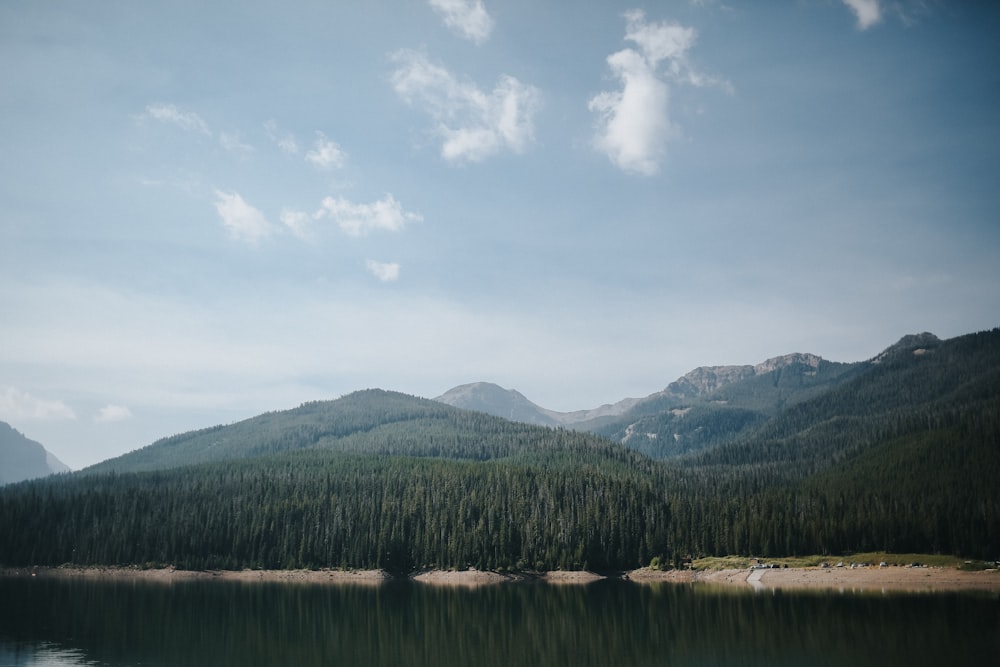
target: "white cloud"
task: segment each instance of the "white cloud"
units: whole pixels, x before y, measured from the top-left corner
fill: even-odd
[[[238,193],[226,193],[216,189],[215,193],[216,197],[215,207],[224,225],[234,239],[242,240],[253,243],[270,235],[273,231],[273,227],[259,210],[246,203]]]
[[[35,420],[44,421],[67,420],[75,420],[76,416],[73,410],[62,401],[38,398],[28,393],[12,387],[5,387],[0,393],[0,418],[7,420]]]
[[[405,211],[391,194],[386,194],[382,199],[368,204],[357,204],[342,198],[327,197],[323,200],[321,209],[314,214],[315,219],[328,218],[336,223],[347,234],[355,237],[364,235],[373,230],[392,231],[401,231],[408,223],[422,221],[422,215]]]
[[[278,146],[281,151],[287,155],[297,155],[299,150],[298,142],[293,134],[279,129],[275,121],[272,119],[267,121],[263,124],[266,132],[269,139]]]
[[[854,13],[857,19],[858,30],[865,30],[881,21],[882,15],[879,0],[843,0],[844,4],[848,6]]]
[[[242,141],[241,137],[236,133],[221,132],[219,136],[219,143],[224,149],[231,152],[248,153],[253,152],[253,147]]]
[[[330,140],[321,132],[317,132],[317,138],[314,144],[314,148],[305,154],[305,159],[318,167],[325,169],[336,166],[338,167],[342,165],[346,159],[346,154],[337,143]]]
[[[366,268],[377,278],[383,282],[393,282],[399,279],[400,267],[399,263],[385,263],[369,259],[366,262]]]
[[[305,212],[291,209],[283,209],[279,218],[281,223],[286,227],[297,237],[304,240],[308,239],[311,237],[309,226],[312,220],[312,216]]]
[[[181,110],[177,106],[170,104],[159,104],[157,105],[148,105],[143,116],[161,122],[176,125],[182,129],[210,136],[211,132],[203,119],[195,112]]]
[[[696,38],[696,31],[671,22],[650,23],[646,21],[644,12],[640,10],[632,10],[625,13],[626,25],[626,39],[638,45],[649,64],[654,68],[664,61],[669,63],[672,71],[676,72],[686,65],[686,53],[694,45]]]
[[[672,130],[669,112],[669,80],[696,86],[718,85],[728,89],[728,83],[697,71],[690,64],[687,55],[696,42],[696,30],[671,22],[647,22],[642,10],[632,10],[625,13],[626,25],[625,39],[634,43],[639,49],[628,48],[609,55],[606,61],[612,72],[621,83],[621,90],[600,92],[589,100],[588,108],[600,116],[594,145],[622,170],[648,175],[657,172]]]
[[[458,80],[446,69],[430,62],[424,54],[411,50],[401,50],[391,56],[398,66],[392,76],[392,84],[397,94],[407,103],[422,106],[437,124],[435,132],[442,140],[441,155],[450,162],[480,161],[505,149],[521,153],[534,139],[533,117],[540,104],[540,91],[533,86],[522,83],[512,76],[503,75],[490,93],[483,92],[475,84]]]
[[[100,409],[93,419],[95,423],[110,423],[124,421],[132,418],[132,414],[129,408],[121,405],[109,404]]]
[[[668,115],[669,92],[666,83],[660,80],[644,58],[633,50],[625,50],[608,57],[608,64],[623,83],[622,90],[598,94],[590,100],[588,108],[600,115],[600,125],[594,146],[608,155],[609,159],[621,169],[647,175],[656,174],[671,127]]]
[[[442,17],[446,26],[464,38],[477,44],[481,44],[488,40],[494,24],[493,19],[486,10],[482,0],[428,0],[432,9]]]

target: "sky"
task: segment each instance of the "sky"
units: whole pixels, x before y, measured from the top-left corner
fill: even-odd
[[[906,334],[929,331],[946,338],[1000,326],[1000,7],[984,2],[832,0],[605,2],[598,3],[478,0],[159,2],[5,0],[0,8],[0,417],[77,469],[175,434],[376,387],[432,398],[459,384],[486,380],[515,389],[545,408],[569,411],[651,394],[697,366],[752,363],[798,351],[844,362],[867,360]]]

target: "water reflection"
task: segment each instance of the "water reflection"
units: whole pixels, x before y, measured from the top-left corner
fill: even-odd
[[[620,665],[889,665],[992,664],[1000,655],[1000,602],[995,595],[856,596],[823,594],[758,594],[680,585],[641,586],[620,582],[604,582],[585,587],[533,584],[496,586],[472,590],[429,587],[403,582],[371,587],[213,582],[156,583],[0,579],[0,665],[206,665],[507,666],[511,664],[578,667]]]

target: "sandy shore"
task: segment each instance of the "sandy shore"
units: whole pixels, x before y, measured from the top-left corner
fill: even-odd
[[[654,571],[647,568],[633,571],[626,575],[629,580],[641,583],[663,582],[724,584],[750,587],[757,590],[790,590],[794,589],[833,590],[844,592],[919,592],[979,590],[1000,592],[1000,570],[964,571],[951,568],[890,566],[886,567],[840,568],[824,568],[814,567],[802,568],[718,570],[710,571],[675,570],[671,571]]]
[[[486,585],[492,585],[516,581],[524,578],[519,575],[508,575],[490,571],[482,571],[474,569],[466,570],[434,570],[422,572],[409,577],[413,580],[423,584],[443,586],[476,587]]]
[[[964,571],[951,568],[890,566],[855,568],[818,568],[694,570],[673,570],[661,571],[644,568],[625,573],[621,578],[638,583],[712,584],[759,590],[832,590],[842,592],[927,592],[973,590],[1000,592],[1000,570]],[[192,580],[378,585],[394,578],[381,570],[280,570],[198,571],[169,568],[145,569],[118,567],[0,568],[0,576],[154,581],[167,583]],[[540,581],[557,585],[584,585],[606,578],[602,575],[584,571],[555,571],[537,574],[508,574],[470,569],[457,571],[433,570],[412,575],[409,579],[423,584],[441,586],[475,587],[525,581]]]
[[[488,571],[470,570],[434,570],[420,573],[412,576],[413,580],[424,584],[469,587],[526,581],[543,581],[550,584],[559,585],[576,585],[587,584],[606,578],[601,575],[587,571],[553,571],[542,573],[524,573],[504,574]]]
[[[172,568],[145,569],[122,567],[83,567],[65,566],[63,567],[7,568],[0,570],[0,576],[10,576],[55,578],[150,581],[168,583],[181,581],[216,580],[255,582],[320,583],[340,584],[345,583],[374,585],[382,583],[393,578],[382,570],[335,570],[331,569],[309,570],[243,570],[239,571],[217,570],[183,570]]]
[[[548,583],[558,585],[573,585],[588,584],[607,578],[603,576],[589,571],[550,571],[543,574],[541,578]]]

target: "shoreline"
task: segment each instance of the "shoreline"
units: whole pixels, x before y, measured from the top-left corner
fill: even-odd
[[[552,585],[586,585],[606,579],[620,579],[641,585],[660,584],[709,585],[759,591],[798,590],[849,592],[925,592],[980,591],[1000,593],[1000,570],[967,571],[944,567],[909,567],[903,566],[848,568],[803,567],[799,568],[694,570],[654,570],[643,568],[609,576],[587,571],[559,571],[503,574],[490,571],[470,570],[433,570],[417,572],[406,576],[394,576],[382,570],[182,570],[171,567],[152,569],[94,566],[62,566],[58,567],[0,567],[0,578],[53,578],[113,581],[145,581],[167,583],[190,581],[225,581],[377,586],[395,580],[410,580],[424,585],[472,588],[522,582],[541,582]]]
[[[973,591],[1000,592],[1000,570],[967,571],[948,567],[912,567],[906,566],[825,568],[811,567],[656,571],[645,568],[629,572],[626,576],[629,580],[646,584],[664,583],[705,584],[744,587],[757,591],[798,590],[849,592],[926,592]]]

